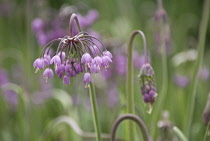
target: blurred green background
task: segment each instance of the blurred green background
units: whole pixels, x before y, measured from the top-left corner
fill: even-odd
[[[96,83],[96,91],[98,103],[98,111],[102,133],[109,134],[113,123],[118,116],[125,113],[126,95],[125,89],[127,48],[128,39],[132,31],[138,29],[144,31],[147,41],[147,45],[151,63],[155,71],[158,94],[161,95],[160,91],[163,87],[162,82],[163,75],[161,53],[156,40],[156,31],[155,14],[157,10],[157,1],[153,0],[47,0],[0,0],[0,83],[1,87],[0,104],[0,141],[20,141],[55,140],[59,141],[72,140],[96,140],[93,138],[81,137],[67,124],[72,120],[85,132],[94,133],[88,90],[84,86],[82,82],[82,75],[72,79],[70,85],[63,85],[61,80],[56,76],[46,83],[42,75],[42,71],[34,73],[33,63],[35,59],[39,57],[44,46],[45,42],[40,39],[40,34],[33,29],[33,21],[38,18],[45,22],[46,34],[47,37],[52,34],[58,34],[56,25],[52,25],[55,19],[60,23],[59,28],[68,33],[68,24],[71,13],[81,14],[85,20],[89,20],[87,17],[89,11],[96,10],[98,14],[97,19],[83,29],[85,30],[97,33],[102,41],[113,54],[113,58],[118,57],[113,63],[107,72],[98,75],[93,78]],[[167,95],[164,102],[163,110],[167,110],[170,116],[168,118],[171,124],[177,126],[184,132],[187,120],[186,116],[191,95],[191,88],[193,71],[196,58],[199,26],[202,12],[203,1],[199,0],[163,0],[163,4],[168,16],[168,23],[170,27],[169,38],[169,45],[167,46],[168,82],[168,86]],[[194,114],[190,141],[194,141],[203,140],[206,130],[206,126],[203,121],[203,111],[208,98],[209,86],[210,82],[209,78],[210,40],[210,24],[208,24],[203,65],[199,75],[199,80]],[[140,69],[139,65],[136,65],[134,78],[135,86],[135,94],[136,114],[144,120],[149,132],[156,140],[160,139],[163,131],[157,124],[151,121],[153,114],[149,115],[143,101],[137,76]],[[141,57],[143,53],[143,45],[142,40],[138,37],[135,43],[135,52],[138,56],[135,62],[139,63],[138,57]],[[118,136],[123,138],[125,126],[120,126]],[[163,111],[157,111],[161,120]],[[154,103],[153,112],[157,109]],[[66,122],[62,116],[68,117]],[[55,33],[50,32],[57,30]],[[61,121],[61,124],[56,124]]]

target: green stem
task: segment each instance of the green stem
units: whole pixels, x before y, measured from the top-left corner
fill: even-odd
[[[127,90],[127,107],[128,113],[135,114],[134,97],[134,89],[133,72],[133,61],[132,63],[133,55],[133,43],[136,36],[136,35],[140,34],[142,36],[144,44],[144,53],[146,61],[147,63],[148,61],[148,59],[146,47],[146,40],[143,32],[139,30],[135,30],[137,31],[133,31],[129,39],[128,50],[128,59],[127,76],[127,84],[126,82]],[[134,126],[132,122],[129,122],[129,129],[128,127],[129,133],[129,137],[130,141],[134,141],[135,140],[134,138],[135,134],[135,130]]]
[[[89,91],[91,103],[92,104],[91,108],[92,106],[92,111],[93,117],[94,125],[96,132],[96,137],[97,141],[101,141],[101,137],[99,124],[97,112],[96,100],[95,91],[93,83],[90,83]]]
[[[93,118],[94,125],[96,132],[96,137],[97,141],[101,141],[101,136],[100,131],[98,118],[97,111],[97,105],[96,100],[95,91],[93,83],[90,83],[89,91],[91,103]],[[81,32],[81,28],[76,14],[73,13],[70,18],[69,25],[69,36],[72,37],[73,35],[73,21],[76,20],[77,27],[79,32]]]
[[[183,141],[189,141],[187,139],[182,132],[178,127],[175,126],[174,125],[173,130],[179,138]]]
[[[202,141],[206,141],[207,136],[209,131],[210,121],[207,125],[206,132],[205,133],[204,140]]]
[[[117,119],[114,123],[112,128],[111,137],[111,141],[115,141],[116,137],[116,135],[117,129],[121,122],[125,120],[131,120],[135,122],[136,122],[140,129],[141,130],[144,141],[151,141],[151,140],[148,133],[147,129],[144,123],[141,118],[138,117],[134,115],[130,114],[126,114],[124,115],[123,115],[118,118]]]
[[[77,17],[75,13],[73,13],[70,18],[69,25],[69,36],[72,37],[73,35],[73,30],[72,25],[73,27],[73,22],[75,19],[78,29],[78,31],[81,32],[81,28]]]
[[[165,43],[166,29],[164,21],[160,21],[160,43],[162,55],[162,78],[163,82],[162,83],[162,87],[158,100],[156,104],[156,110],[154,111],[154,115],[152,119],[153,122],[152,125],[156,125],[157,122],[159,118],[160,111],[164,110],[163,109],[164,102],[167,94],[168,86],[168,73],[167,62],[166,47]],[[162,1],[160,0],[158,0],[158,4],[159,8],[158,6],[159,9],[163,7],[162,5]],[[154,128],[153,133],[153,137],[156,131]]]
[[[193,114],[195,105],[196,92],[198,80],[198,73],[201,67],[203,60],[205,46],[206,34],[208,22],[209,14],[210,4],[210,0],[204,0],[203,7],[202,17],[199,30],[199,36],[198,47],[198,52],[197,59],[195,65],[195,70],[193,74],[193,78],[191,90],[192,90],[190,94],[192,94],[190,101],[190,105],[188,107],[189,114],[186,115],[188,115],[186,129],[186,134],[189,139],[190,136],[191,126],[193,118]]]

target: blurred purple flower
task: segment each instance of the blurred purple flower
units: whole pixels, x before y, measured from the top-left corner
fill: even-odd
[[[6,1],[4,2],[0,2],[0,16],[5,16],[6,17],[11,15],[15,7],[14,2],[12,2],[8,0],[6,3]]]
[[[177,74],[175,75],[174,75],[173,79],[176,85],[183,88],[188,86],[189,82],[189,78],[183,75]]]
[[[32,29],[35,34],[37,39],[38,39],[38,43],[42,46],[46,44],[50,41],[56,38],[62,37],[68,33],[68,26],[66,26],[66,21],[63,19],[67,18],[60,15],[58,14],[60,13],[56,14],[52,17],[53,19],[44,20],[40,18],[35,18],[32,22]],[[78,19],[80,23],[81,28],[87,28],[91,26],[98,18],[99,13],[95,10],[91,10],[84,16],[83,16],[80,14],[77,15]],[[78,33],[77,28],[73,28],[74,35],[76,35]],[[75,27],[77,26],[72,26]]]
[[[45,25],[44,21],[40,18],[37,18],[33,20],[32,25],[32,30],[35,32],[42,31],[44,29]]]
[[[80,15],[82,14],[77,14],[78,18],[79,21],[82,28],[86,28],[90,26],[98,19],[99,15],[97,11],[95,10],[92,10],[88,11],[88,13],[84,16]]]
[[[10,108],[14,110],[15,108],[16,110],[16,106],[18,105],[18,95],[15,91],[11,90],[7,90],[5,91],[4,92],[4,96],[10,107]]]
[[[198,75],[199,79],[200,79],[205,81],[209,79],[209,69],[205,67],[204,67],[200,69]]]
[[[52,96],[52,94],[50,90],[41,90],[43,91],[38,91],[34,93],[33,92],[32,100],[34,104],[42,104],[43,103]]]
[[[113,107],[116,106],[117,102],[118,104],[119,98],[119,94],[117,88],[115,84],[112,85],[111,84],[108,90],[108,95],[107,104],[109,107]]]
[[[0,86],[1,86],[9,82],[8,78],[7,73],[5,70],[1,69],[0,70]]]
[[[127,72],[127,57],[125,55],[121,54],[115,54],[114,61],[113,62],[115,63],[115,67],[117,74],[125,76]]]
[[[18,103],[18,95],[15,91],[11,90],[4,90],[2,87],[4,97],[7,102],[12,110],[14,110],[16,107]],[[1,86],[5,84],[9,83],[9,81],[8,76],[6,71],[2,69],[0,69],[0,86]]]
[[[139,54],[135,52],[133,54],[133,59],[134,67],[137,68],[137,69],[142,67],[145,62],[145,57],[143,55],[139,56],[141,55],[137,55]]]
[[[104,79],[110,79],[112,76],[113,75],[112,68],[111,68],[107,70],[103,70],[102,73],[102,75]]]

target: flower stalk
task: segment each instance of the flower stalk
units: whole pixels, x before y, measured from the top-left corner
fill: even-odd
[[[125,120],[131,120],[135,122],[139,127],[142,133],[143,139],[145,141],[152,141],[152,140],[149,136],[147,129],[142,119],[132,114],[125,114],[123,115],[118,118],[117,119],[114,123],[112,127],[111,136],[111,141],[115,141],[116,137],[116,135],[117,129],[121,122]]]
[[[77,16],[73,13],[70,18],[69,25],[69,35],[63,36],[65,37],[55,39],[49,42],[44,48],[39,58],[35,60],[33,65],[36,69],[36,73],[40,69],[46,68],[42,76],[47,80],[54,77],[54,73],[50,66],[54,64],[54,70],[58,77],[63,80],[63,84],[70,84],[70,78],[75,77],[79,74],[84,73],[83,82],[86,88],[89,88],[90,97],[92,106],[93,118],[94,125],[96,132],[97,141],[101,141],[100,129],[97,112],[97,106],[95,93],[92,76],[91,74],[98,73],[103,69],[107,69],[112,61],[112,55],[101,42],[100,40],[86,32],[82,31],[81,30],[79,22]],[[53,54],[50,53],[53,43],[60,41],[56,50]],[[74,20],[75,20],[78,31],[76,35],[73,31]],[[98,45],[96,44],[100,44],[100,48]]]
[[[127,88],[127,109],[128,113],[133,114],[135,114],[134,97],[134,89],[133,72],[133,61],[132,63],[133,55],[133,43],[135,38],[138,34],[142,36],[144,44],[144,49],[145,61],[148,62],[147,52],[146,47],[146,39],[143,32],[139,30],[135,30],[137,31],[133,31],[129,39],[128,50],[128,59],[127,76],[127,80],[126,84]],[[132,123],[130,121],[129,124],[129,129],[128,127],[129,133],[129,137],[130,141],[134,141],[135,137],[135,129]]]
[[[92,105],[91,104],[92,110],[93,118],[95,130],[96,130],[96,137],[97,141],[101,141],[101,136],[99,122],[97,112],[97,105],[96,100],[95,91],[93,83],[90,83],[89,91],[91,103]]]
[[[163,109],[164,102],[167,94],[168,84],[168,73],[167,62],[166,45],[165,39],[167,35],[166,34],[167,30],[165,25],[165,21],[164,21],[166,18],[166,11],[159,16],[162,16],[157,21],[159,25],[160,31],[160,47],[162,55],[162,69],[163,73],[162,78],[163,82],[162,83],[161,95],[159,97],[158,103],[156,107],[156,110],[154,111],[154,115],[152,119],[153,123],[152,124],[156,125],[157,122],[159,117],[159,111],[162,111]],[[163,8],[162,1],[163,0],[158,0],[158,8],[157,12],[161,11],[165,11]],[[156,130],[153,130],[153,135],[154,135]]]
[[[93,83],[90,83],[88,87],[89,89],[90,98],[91,102],[92,113],[93,117],[94,127],[96,131],[96,139],[97,141],[101,141],[101,136],[99,122],[97,112],[97,105],[96,100],[95,89]],[[73,20],[76,20],[77,26],[80,33],[81,31],[81,30],[79,22],[77,17],[76,14],[73,13],[70,19],[69,25],[70,31],[70,37],[73,36],[72,25],[73,27]]]
[[[202,17],[201,20],[198,39],[198,44],[197,49],[198,47],[198,52],[197,59],[195,63],[195,69],[193,75],[193,79],[191,87],[191,98],[189,102],[188,109],[189,113],[187,115],[187,119],[186,123],[187,123],[185,132],[188,138],[190,137],[190,133],[192,124],[194,109],[195,105],[196,93],[198,81],[198,73],[202,65],[204,54],[205,45],[206,35],[208,23],[209,16],[210,10],[210,0],[204,0],[203,7]]]

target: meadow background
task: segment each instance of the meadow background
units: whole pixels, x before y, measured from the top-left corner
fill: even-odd
[[[84,23],[83,29],[93,33],[99,37],[113,55],[113,64],[104,72],[94,76],[98,106],[98,112],[102,133],[109,134],[113,123],[118,116],[126,112],[126,99],[127,99],[125,87],[127,60],[127,51],[128,39],[132,31],[138,29],[144,31],[147,41],[147,45],[151,63],[155,72],[158,94],[161,95],[161,89],[164,87],[163,82],[163,67],[162,54],[158,45],[156,36],[157,28],[155,22],[155,14],[157,10],[157,1],[153,0],[61,0],[0,0],[0,91],[0,141],[24,141],[51,140],[64,141],[68,140],[87,141],[96,139],[92,138],[82,137],[75,132],[68,123],[72,121],[78,125],[84,132],[94,133],[91,110],[88,91],[84,86],[81,75],[73,79],[70,85],[64,85],[60,79],[56,76],[46,83],[44,78],[42,78],[42,71],[35,73],[33,66],[34,60],[39,57],[44,46],[51,38],[55,38],[59,35],[64,36],[68,29],[68,24],[71,13],[79,14]],[[167,120],[170,124],[169,129],[172,135],[171,125],[175,125],[186,134],[186,124],[188,120],[188,112],[191,95],[193,72],[194,72],[197,50],[199,26],[201,18],[203,3],[201,0],[163,0],[163,4],[168,16],[168,22],[170,26],[169,36],[167,47],[167,67],[168,73],[167,94],[164,101],[163,108],[157,111],[158,97],[154,105],[152,114],[148,114],[140,92],[140,88],[139,81],[137,76],[142,65],[143,45],[142,40],[139,36],[134,44],[135,55],[133,60],[135,69],[134,79],[136,114],[143,119],[151,136],[156,140],[161,140],[165,130],[152,120],[155,118],[153,113],[157,113],[159,117],[159,121],[164,121],[162,115],[163,111],[168,111],[169,116]],[[191,130],[190,141],[198,141],[203,140],[207,127],[203,119],[203,112],[208,98],[210,79],[209,80],[210,38],[210,23],[208,26],[205,48],[204,59],[199,74],[197,92]],[[37,19],[44,21],[45,27],[44,32],[38,32],[34,25]],[[118,136],[123,138],[125,126],[120,126]],[[142,134],[137,130],[139,137]],[[91,10],[96,15],[91,15]]]

